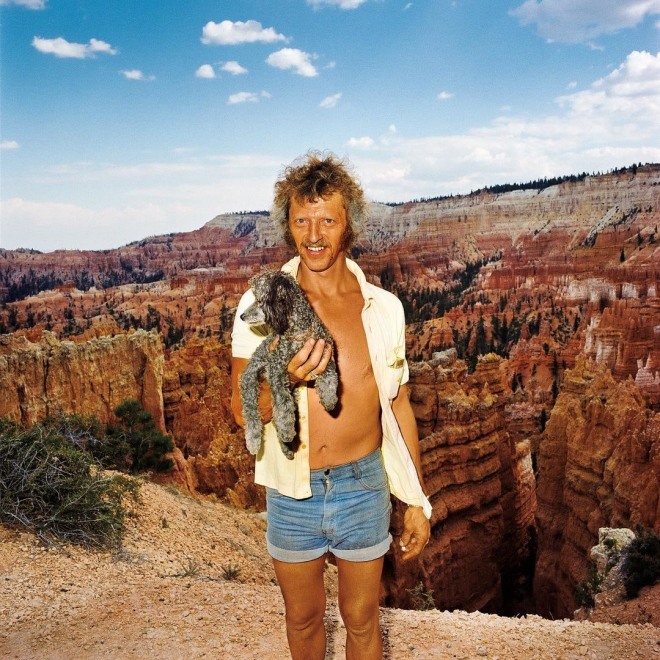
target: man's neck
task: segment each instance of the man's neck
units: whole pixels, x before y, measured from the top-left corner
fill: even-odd
[[[313,271],[307,268],[301,259],[297,275],[297,280],[301,287],[308,295],[312,295],[316,297],[330,298],[344,293],[350,290],[357,284],[357,280],[348,267],[346,261],[346,254],[344,253],[329,269],[322,271]]]

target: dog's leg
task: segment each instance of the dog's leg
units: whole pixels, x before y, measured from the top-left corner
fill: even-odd
[[[295,437],[296,406],[294,396],[290,389],[289,379],[284,362],[280,358],[269,362],[267,366],[267,371],[273,403],[273,423],[277,432],[282,451],[291,460],[294,455],[289,445]]]
[[[331,360],[324,371],[320,374],[315,381],[314,386],[320,401],[326,411],[333,411],[338,402],[338,375],[335,361]]]
[[[241,376],[240,385],[243,413],[245,424],[245,438],[248,451],[256,456],[261,447],[263,426],[258,407],[259,391],[259,375],[263,368],[263,358],[259,347],[248,362]]]

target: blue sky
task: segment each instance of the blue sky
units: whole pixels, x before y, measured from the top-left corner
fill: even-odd
[[[660,162],[660,0],[200,0],[0,0],[0,189],[1,209],[0,248],[107,249],[155,234],[194,230],[221,212],[269,208],[273,184],[282,167],[311,148],[328,149],[350,159],[370,199],[392,202],[469,191],[488,185],[582,172],[597,172],[638,162]]]

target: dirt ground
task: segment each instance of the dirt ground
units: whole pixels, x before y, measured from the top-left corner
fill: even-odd
[[[145,482],[138,516],[130,520],[120,553],[92,552],[70,546],[44,547],[33,535],[0,527],[0,658],[25,659],[135,659],[226,658],[270,660],[288,659],[283,604],[264,544],[265,523],[261,514],[240,511],[218,502],[195,500],[173,489]],[[550,621],[535,616],[511,619],[477,613],[433,611],[420,612],[384,608],[381,613],[386,659],[412,658],[457,659],[487,658],[505,660],[660,658],[660,629],[650,623],[617,625],[603,622]],[[336,607],[336,575],[333,565],[326,570],[328,659],[343,658],[345,632]],[[621,613],[607,620],[627,620]]]

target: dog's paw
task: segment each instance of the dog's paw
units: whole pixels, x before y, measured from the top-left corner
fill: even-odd
[[[326,411],[330,411],[334,410],[338,402],[338,394],[337,396],[338,383],[336,378],[322,378],[317,381],[315,387],[321,403]]]
[[[287,459],[292,460],[293,460],[294,456],[294,452],[291,450],[290,446],[286,443],[280,442],[280,445],[283,453]]]
[[[337,407],[338,399],[336,393],[330,392],[324,396],[320,396],[319,398],[325,410],[329,412],[335,409],[336,405]]]
[[[251,454],[256,455],[259,451],[261,447],[262,439],[261,434],[261,430],[257,431],[246,431],[245,438],[246,442],[246,446],[248,450]]]

